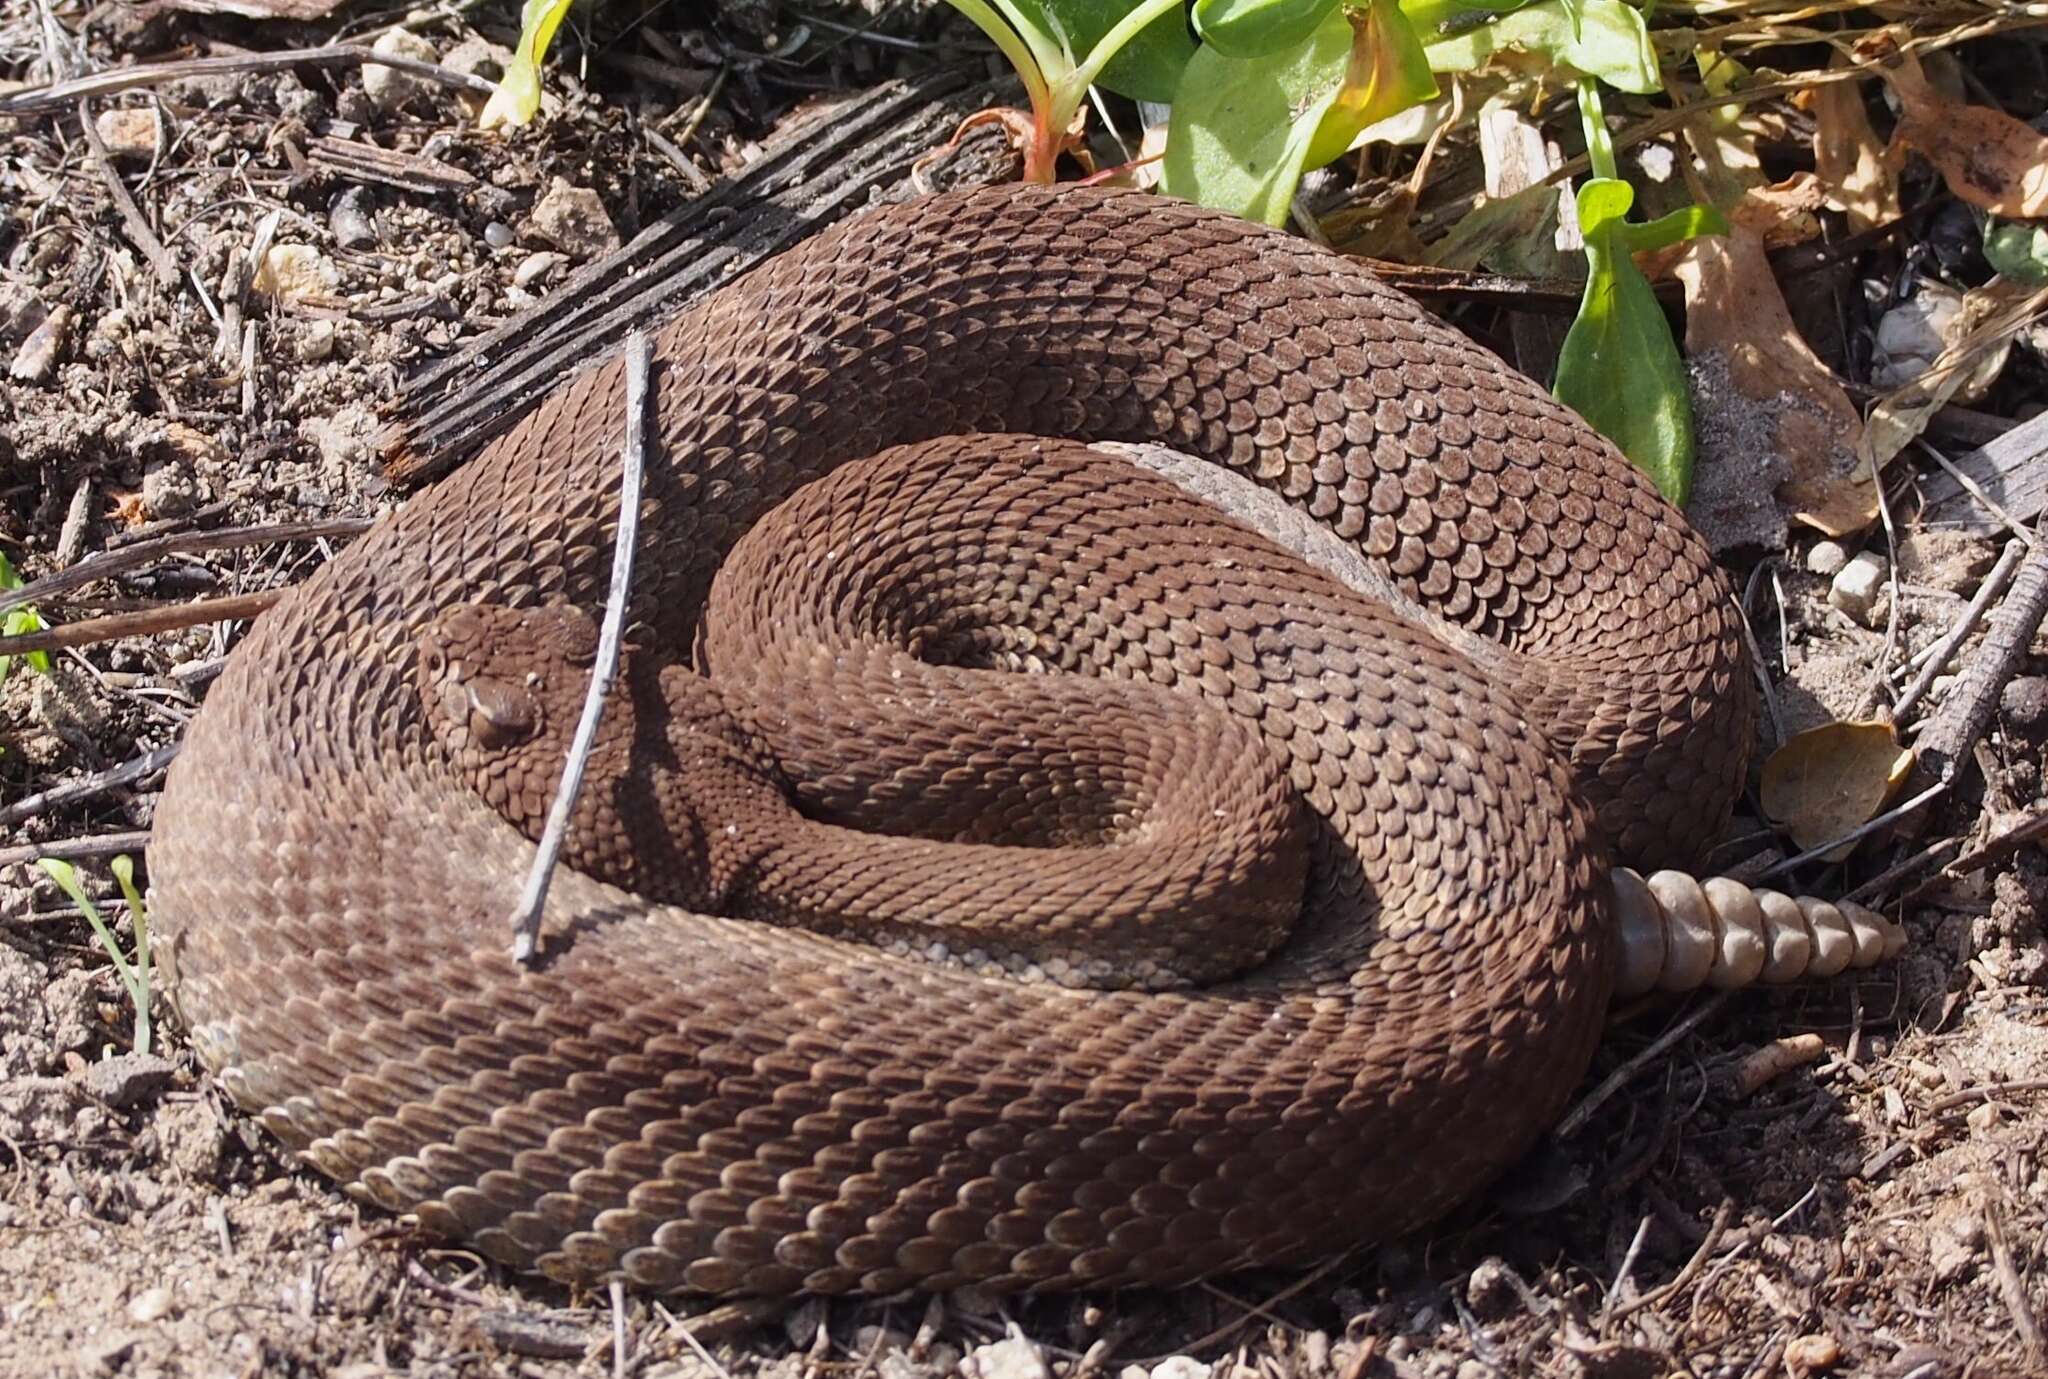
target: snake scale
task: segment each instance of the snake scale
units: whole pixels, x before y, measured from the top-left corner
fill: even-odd
[[[681,676],[705,674],[742,728],[668,764],[684,778],[722,751],[766,779],[832,767],[757,761],[755,734],[807,713],[830,735],[834,669],[928,663],[970,687],[896,699],[836,786],[798,783],[789,810],[847,844],[866,792],[890,787],[917,818],[880,840],[973,885],[933,904],[968,927],[935,963],[884,914],[878,944],[698,912],[689,879],[634,894],[636,851],[616,845],[635,767],[602,767],[579,826],[592,847],[555,877],[538,964],[512,963],[505,920],[532,854],[519,804],[547,774],[494,735],[577,677],[609,579],[625,384],[616,361],[576,376],[458,473],[412,499],[258,620],[197,716],[159,808],[150,855],[156,928],[168,936],[177,1003],[207,1064],[280,1139],[355,1192],[509,1264],[563,1279],[719,1294],[1171,1285],[1241,1266],[1311,1261],[1427,1223],[1495,1177],[1553,1120],[1592,1056],[1612,984],[1609,859],[1684,865],[1716,837],[1742,779],[1753,710],[1734,604],[1700,543],[1622,456],[1542,390],[1344,258],[1264,227],[1141,193],[1009,186],[872,210],[733,281],[657,338],[653,435],[620,733],[661,734]],[[1198,776],[1268,748],[1306,849],[1249,892],[1283,894],[1286,923],[1196,982],[1148,990],[1149,951],[1089,940],[1089,914],[1050,915],[1086,960],[969,961],[976,896],[1026,908],[1129,843],[1162,841],[1141,781],[1151,748],[1092,753],[1165,693],[1217,726],[1224,748],[1181,750]],[[1129,489],[1083,442],[1154,442],[1248,478],[1339,535],[1444,626],[1501,650],[1486,667],[1148,478]],[[750,536],[760,571],[824,571],[788,598],[870,596],[849,630],[769,611],[782,643],[723,645],[710,617]],[[822,881],[792,849],[722,867],[726,891],[774,870],[794,895],[859,894],[884,873],[831,851]],[[1080,744],[1041,749],[1027,703],[1035,689],[1124,707],[1051,713]],[[1006,790],[1043,826],[1019,846],[983,826]],[[1047,772],[1093,761],[1095,795],[1075,804]],[[1219,814],[1264,786],[1213,786]],[[994,748],[960,747],[954,725],[987,730]],[[1160,949],[1204,955],[1173,923]]]

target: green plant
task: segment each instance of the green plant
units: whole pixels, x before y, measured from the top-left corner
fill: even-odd
[[[1682,507],[1690,494],[1694,455],[1694,428],[1687,377],[1670,325],[1632,254],[1664,248],[1700,234],[1728,232],[1724,219],[1712,207],[1687,206],[1643,225],[1625,220],[1635,195],[1629,183],[1619,178],[1596,83],[1582,79],[1578,98],[1594,175],[1579,186],[1575,205],[1589,273],[1580,307],[1561,349],[1553,392],[1611,440],[1650,476],[1667,499]]]
[[[1689,207],[1644,225],[1626,220],[1635,192],[1619,175],[1601,113],[1600,84],[1637,95],[1661,92],[1664,80],[1642,11],[1622,0],[1053,0],[948,0],[1006,54],[1026,90],[1031,112],[984,112],[1011,125],[1024,149],[1026,180],[1051,182],[1060,154],[1078,147],[1083,106],[1092,85],[1171,107],[1159,187],[1167,193],[1276,225],[1286,223],[1302,176],[1360,145],[1375,125],[1439,95],[1437,76],[1504,64],[1576,83],[1594,175],[1577,192],[1577,209],[1589,267],[1585,294],[1562,353],[1554,390],[1650,474],[1666,497],[1681,505],[1689,493],[1694,450],[1690,398],[1676,342],[1632,254],[1726,228],[1712,208]],[[571,0],[527,0],[519,57],[491,103],[510,118],[529,119],[538,104],[537,64]]]
[[[19,607],[9,610],[0,621],[0,635],[13,636],[44,630],[48,624],[33,607]],[[0,554],[0,592],[20,588],[23,582],[4,554]],[[41,674],[49,674],[51,666],[48,652],[28,652],[25,659],[32,669]],[[0,655],[0,683],[4,683],[12,669],[13,656]]]
[[[122,891],[130,913],[135,937],[135,949],[132,962],[121,950],[118,940],[81,884],[75,866],[57,859],[41,859],[39,865],[73,902],[91,926],[100,945],[108,955],[135,1010],[133,1048],[136,1053],[149,1053],[151,1044],[151,960],[148,927],[143,903],[133,881],[132,860],[125,855],[114,857],[109,867]]]

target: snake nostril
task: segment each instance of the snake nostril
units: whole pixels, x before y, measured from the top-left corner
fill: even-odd
[[[496,679],[478,679],[468,686],[468,719],[470,731],[478,745],[486,749],[499,749],[511,746],[534,735],[538,725],[537,707],[532,697],[521,688]]]

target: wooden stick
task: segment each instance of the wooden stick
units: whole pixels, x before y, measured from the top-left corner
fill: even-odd
[[[106,790],[131,783],[165,769],[177,754],[181,743],[173,743],[145,753],[119,765],[78,780],[55,786],[26,797],[0,809],[0,826],[17,824],[49,808],[90,798]]]
[[[0,851],[0,868],[34,862],[44,858],[55,858],[69,860],[107,856],[140,851],[147,847],[151,835],[145,831],[133,831],[29,844]]]
[[[611,585],[586,699],[536,854],[512,916],[514,961],[526,964],[534,957],[546,895],[561,852],[619,658],[638,532],[640,500],[647,439],[647,400],[652,348],[647,332],[636,330],[626,340],[626,420],[617,530]]]
[[[1923,727],[1915,744],[1919,754],[1918,778],[1952,783],[1987,729],[2006,682],[2012,677],[2048,611],[2048,545],[2037,544],[2020,566],[1999,609],[1990,616],[1988,630],[1947,699]]]
[[[289,540],[312,540],[359,535],[373,523],[368,517],[343,517],[300,522],[262,524],[206,531],[190,531],[153,537],[90,555],[60,571],[11,590],[0,591],[0,614],[17,607],[44,601],[94,582],[150,563],[165,556],[260,545]]]
[[[263,73],[281,71],[300,65],[380,65],[488,97],[496,87],[489,81],[434,64],[396,55],[379,53],[364,45],[336,44],[270,53],[249,53],[136,65],[0,95],[0,115],[26,115],[59,108],[82,98],[94,98],[183,79],[249,72]]]
[[[275,604],[288,590],[275,589],[110,615],[14,636],[0,636],[0,657],[83,646],[129,636],[150,635],[210,622],[254,617]]]

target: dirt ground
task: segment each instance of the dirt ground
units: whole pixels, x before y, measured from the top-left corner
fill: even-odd
[[[156,1051],[128,1054],[132,1011],[89,928],[29,859],[77,840],[149,829],[160,770],[70,798],[35,799],[175,742],[244,623],[227,621],[59,652],[48,676],[14,667],[0,702],[0,1375],[636,1375],[1192,1379],[1862,1375],[1912,1379],[2048,1374],[2041,1336],[2048,1309],[2048,949],[2041,926],[2048,872],[2037,846],[1960,875],[1923,865],[1885,883],[1886,870],[1947,837],[1951,861],[2040,808],[2048,753],[2048,660],[2036,642],[1975,756],[1983,777],[1936,810],[1918,838],[1881,837],[1799,879],[1825,896],[1864,887],[1911,935],[1906,955],[1883,969],[1781,991],[1641,1002],[1619,1010],[1585,1093],[1622,1074],[1570,1136],[1554,1138],[1484,1199],[1428,1234],[1303,1275],[1248,1276],[1174,1294],[1012,1300],[968,1296],[750,1308],[575,1295],[507,1276],[348,1199],[282,1154],[204,1075],[160,992]],[[872,42],[814,22],[794,56],[776,57],[797,21],[765,4],[731,7],[716,26],[682,6],[549,78],[559,107],[547,122],[502,139],[476,133],[474,96],[426,82],[366,89],[360,64],[174,81],[77,110],[0,120],[0,384],[0,547],[28,579],[152,535],[377,513],[394,501],[374,480],[378,414],[407,374],[544,296],[563,276],[747,160],[796,104],[941,55],[918,17]],[[1775,591],[1748,603],[1785,732],[1862,711],[1876,676],[1896,695],[1910,661],[1954,623],[2004,543],[1918,527],[1909,501],[1896,515],[1883,602],[1859,619],[1832,605],[1807,533],[1730,553],[1734,582]],[[50,13],[29,0],[0,0],[0,91],[72,70],[188,51],[262,51],[368,37],[398,15],[262,24],[159,8]],[[293,583],[345,538],[330,536],[171,556],[41,605],[55,623]],[[487,76],[512,33],[505,12],[419,11],[409,19],[431,58]],[[410,171],[372,176],[333,157],[332,140],[365,141],[415,157]],[[2043,374],[2026,347],[1983,409],[2011,420]],[[1774,1042],[1812,1035],[1808,1058],[1751,1089],[1743,1062]],[[1723,850],[1731,869],[1787,851],[1751,812]],[[78,865],[110,916],[121,908],[98,856]],[[263,233],[290,250],[252,285],[252,248]],[[30,337],[56,319],[48,360],[34,358]]]

